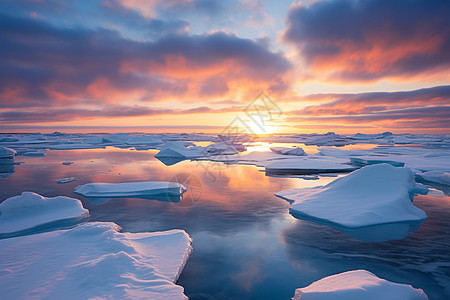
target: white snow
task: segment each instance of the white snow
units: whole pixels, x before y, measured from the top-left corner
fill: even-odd
[[[0,240],[0,283],[1,297],[5,299],[153,299],[186,299],[183,287],[175,284],[192,250],[190,236],[181,230],[146,233],[119,233],[120,227],[114,223],[104,222],[88,222],[67,230],[62,230],[26,236]]]
[[[0,204],[0,235],[8,235],[35,228],[35,227],[58,221],[69,220],[80,220],[89,216],[89,211],[83,208],[82,203],[77,199],[61,196],[48,198],[32,192],[23,192],[21,195],[8,198]]]
[[[326,277],[317,281],[306,287],[297,289],[292,300],[380,300],[384,299],[389,300],[427,300],[428,298],[422,289],[417,289],[407,284],[394,283],[378,277],[369,271],[363,270],[354,270]]]
[[[173,182],[153,181],[146,182],[136,182],[114,183],[91,183],[78,186],[75,188],[74,192],[82,195],[86,197],[130,197],[147,196],[165,194],[177,196],[177,195],[181,195],[186,191],[186,187],[178,183]]]
[[[329,159],[318,157],[320,156],[312,157],[311,156],[306,158],[292,158],[280,160],[275,161],[265,166],[266,172],[300,173],[307,174],[311,174],[325,172],[323,173],[342,172],[346,172],[355,170],[357,168],[348,164],[343,163],[339,163],[338,159],[329,160]]]
[[[325,186],[311,188],[295,189],[279,192],[274,195],[295,202],[290,210],[291,214],[300,217],[304,216],[328,222],[348,228],[354,228],[387,223],[409,221],[422,221],[427,217],[424,211],[416,207],[412,203],[414,193],[427,193],[425,187],[415,184],[413,174],[408,168],[397,168],[387,164],[378,164],[368,166],[353,172],[346,176],[337,179]]]

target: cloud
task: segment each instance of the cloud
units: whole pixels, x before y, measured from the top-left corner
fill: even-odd
[[[282,86],[289,88],[289,77],[292,67],[290,62],[280,53],[271,52],[267,45],[259,42],[223,32],[199,35],[170,34],[153,41],[138,41],[125,38],[116,30],[100,28],[96,29],[73,27],[56,27],[44,21],[0,14],[0,102],[3,107],[34,107],[54,105],[89,105],[108,102],[127,104],[172,100],[189,101],[208,100],[211,95],[223,98],[249,97],[253,98],[261,90]],[[217,91],[212,91],[211,86],[217,87]],[[277,93],[284,92],[278,89]]]
[[[308,124],[324,126],[331,129],[343,126],[369,126],[373,128],[396,129],[404,129],[408,128],[414,131],[419,131],[425,129],[450,129],[450,90],[450,86],[436,86],[438,87],[427,88],[410,91],[388,92],[377,92],[353,94],[316,94],[303,97],[303,101],[317,101],[317,105],[308,106],[300,110],[295,110],[284,112],[289,116],[286,121],[290,124],[294,123]]]
[[[136,117],[150,116],[173,115],[206,114],[237,112],[243,111],[241,106],[231,106],[223,108],[211,108],[204,106],[186,109],[162,108],[156,108],[137,106],[111,106],[97,109],[88,109],[72,108],[54,109],[50,108],[44,109],[40,108],[31,110],[18,110],[0,111],[0,124],[42,123],[51,122],[61,122],[73,120],[89,120],[99,118],[113,118]]]
[[[414,131],[418,131],[422,129],[450,129],[450,124],[448,121],[450,118],[450,106],[433,106],[429,107],[407,108],[381,111],[352,115],[334,115],[302,116],[290,117],[286,120],[291,123],[305,122],[312,123],[316,122],[323,125],[328,123],[328,128],[335,128],[335,125],[340,125],[345,124],[370,126],[382,128],[385,130],[392,128],[407,128]]]
[[[338,0],[334,1],[318,1],[308,6],[300,4],[291,6],[287,20],[287,26],[282,37],[284,41],[294,45],[299,52],[304,62],[310,69],[310,75],[318,76],[326,74],[329,80],[340,81],[374,81],[386,78],[407,79],[413,76],[430,76],[433,80],[447,78],[450,67],[450,19],[448,15],[450,8],[450,2],[446,0],[400,0],[396,1],[386,0]]]
[[[427,88],[410,91],[388,92],[378,92],[351,94],[317,94],[304,97],[303,100],[320,102],[321,104],[307,107],[294,113],[305,115],[322,115],[326,114],[343,115],[367,113],[402,107],[424,106],[435,105],[445,105],[450,103],[450,86],[436,86],[438,87]]]

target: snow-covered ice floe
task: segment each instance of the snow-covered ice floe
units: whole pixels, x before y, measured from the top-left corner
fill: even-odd
[[[430,171],[428,172],[420,173],[416,173],[416,178],[417,178],[423,181],[427,181],[436,183],[448,186],[450,186],[450,170],[449,172],[441,171]]]
[[[357,169],[357,167],[345,163],[341,163],[336,159],[330,160],[326,159],[316,156],[317,157],[295,158],[291,158],[287,159],[277,160],[265,166],[266,173],[289,174],[302,174],[309,175],[307,174],[330,173],[349,172]]]
[[[407,284],[394,283],[378,277],[369,271],[363,270],[354,270],[326,277],[317,281],[306,287],[296,289],[293,300],[374,300],[380,300],[384,299],[389,300],[427,300],[428,298],[423,289],[417,289]]]
[[[0,283],[1,297],[5,299],[32,299],[36,298],[55,299],[186,299],[183,287],[175,284],[192,250],[190,236],[182,230],[171,230],[162,232],[120,233],[118,225],[108,222],[88,222],[67,230],[61,230],[21,237],[0,240]]]
[[[90,183],[78,186],[75,188],[74,192],[82,195],[86,197],[102,198],[103,197],[111,198],[126,197],[141,197],[157,195],[168,195],[179,196],[188,190],[181,184],[175,182],[153,181],[149,181],[147,182],[136,182],[114,183]]]
[[[11,197],[0,203],[0,238],[8,237],[32,233],[38,231],[49,229],[63,225],[73,224],[89,216],[89,211],[83,207],[81,202],[77,199],[61,196],[48,198],[32,192],[24,192],[20,195]]]
[[[385,163],[393,165],[395,167],[404,167],[406,163],[402,162],[373,157],[350,157],[350,160],[351,164],[362,167],[363,166],[376,164]]]
[[[306,155],[306,153],[302,148],[298,147],[291,148],[285,147],[274,147],[270,148],[271,151],[278,154],[287,155],[302,156]]]
[[[223,156],[234,155],[240,152],[235,148],[239,145],[234,145],[223,142],[215,143],[205,147],[200,146],[196,146],[192,143],[180,142],[175,142],[171,141],[173,142],[168,142],[160,147],[161,151],[154,156],[167,165],[171,165],[180,161],[188,159],[194,159],[202,157],[217,156]]]
[[[413,173],[407,168],[397,168],[387,164],[375,164],[355,171],[344,177],[339,178],[326,185],[312,188],[294,189],[279,192],[274,195],[295,202],[289,212],[294,216],[300,218],[310,218],[314,220],[321,221],[346,228],[357,228],[385,223],[423,221],[427,217],[424,211],[411,204],[415,193],[427,194],[428,190],[419,184],[415,183]]]

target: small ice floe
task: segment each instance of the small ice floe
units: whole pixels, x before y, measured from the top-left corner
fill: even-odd
[[[61,163],[64,165],[70,165],[75,163],[71,161],[70,161],[66,161]]]
[[[36,150],[30,150],[22,153],[22,155],[27,156],[33,157],[36,156],[45,156],[46,154],[46,150],[44,149],[38,149]]]
[[[175,158],[183,160],[186,159],[200,157],[205,155],[203,147],[195,146],[189,147],[183,142],[168,142],[162,146],[160,151],[155,156],[155,158]]]
[[[349,172],[358,168],[348,164],[336,162],[331,160],[326,159],[322,159],[319,157],[309,157],[307,158],[292,158],[280,160],[277,160],[265,166],[266,173],[293,174],[297,174],[306,175],[322,173],[330,173]]]
[[[0,269],[4,273],[0,282],[3,299],[27,299],[41,297],[52,299],[181,299],[186,300],[183,287],[175,284],[192,251],[191,240],[188,234],[182,230],[173,230],[158,232],[120,233],[120,226],[109,222],[88,222],[67,230],[61,230],[8,239],[0,240]]]
[[[436,197],[440,197],[438,198],[445,197],[445,193],[443,191],[431,188],[430,187],[428,194],[427,192],[427,196]]]
[[[178,196],[187,191],[186,187],[178,183],[174,182],[152,181],[147,182],[137,182],[115,183],[92,183],[81,185],[75,188],[74,192],[82,195],[86,197],[101,198],[139,197],[142,197],[158,195],[169,195]]]
[[[278,154],[287,155],[302,156],[306,155],[306,153],[302,148],[298,147],[291,148],[285,147],[274,147],[270,148],[271,151]]]
[[[391,299],[414,300],[428,300],[427,296],[423,290],[415,288],[410,285],[391,282],[387,280],[378,277],[369,271],[363,270],[354,270],[326,277],[315,282],[306,287],[296,289],[293,300],[338,300],[359,299],[370,300]]]
[[[305,180],[318,180],[319,178],[319,176],[315,175],[300,175],[302,176],[297,177],[302,179]]]
[[[74,177],[68,177],[66,178],[62,178],[57,180],[56,182],[59,184],[63,184],[75,181],[77,179]]]
[[[7,199],[0,204],[0,238],[28,234],[34,232],[61,225],[72,224],[89,216],[89,211],[83,207],[81,202],[77,199],[61,196],[48,198],[32,192],[23,192],[21,195],[12,197]]]
[[[420,222],[427,218],[425,212],[413,205],[412,201],[415,193],[427,194],[428,190],[421,185],[416,184],[412,172],[407,168],[397,168],[387,164],[375,164],[355,171],[344,177],[339,178],[326,185],[312,188],[294,189],[279,192],[274,195],[295,202],[289,212],[295,217],[305,218],[335,226],[346,228],[357,228],[374,225],[397,222]]]

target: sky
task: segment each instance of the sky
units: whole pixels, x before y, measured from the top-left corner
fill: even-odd
[[[248,0],[88,0],[72,1],[44,0],[1,0],[0,5],[0,132],[109,132],[130,131],[153,132],[194,132],[221,133],[237,120],[251,133],[375,133],[389,131],[396,133],[450,133],[450,0],[331,0],[290,1]]]

